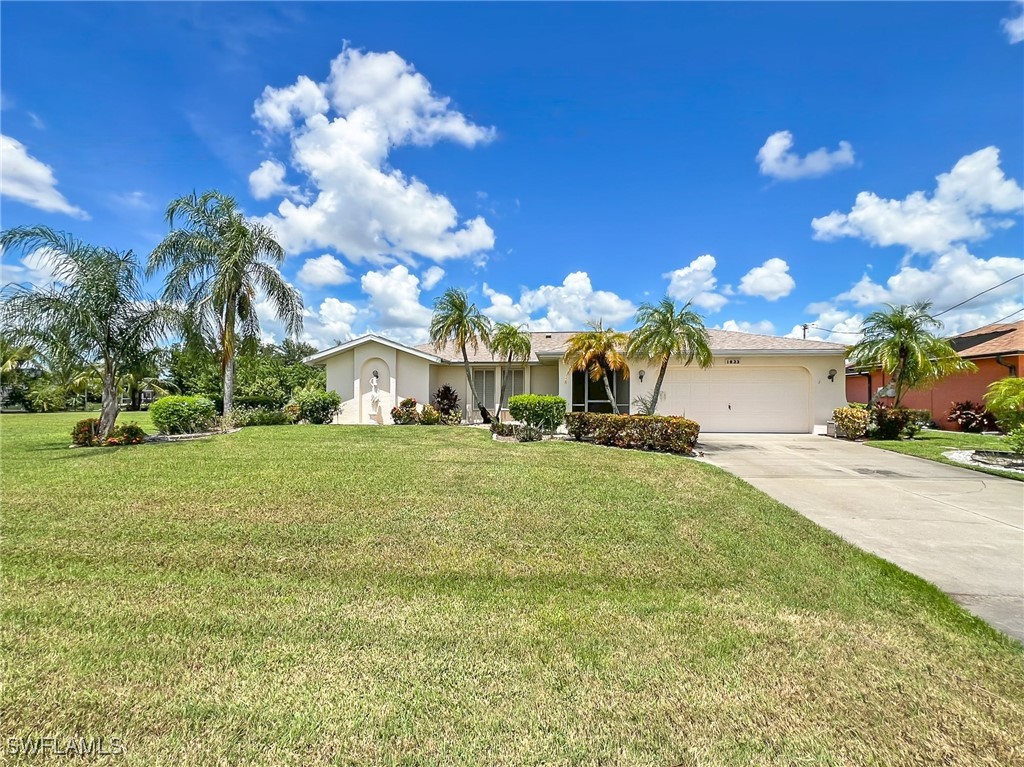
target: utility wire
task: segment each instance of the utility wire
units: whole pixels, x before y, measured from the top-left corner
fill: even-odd
[[[985,294],[1001,287],[1019,278],[1024,277],[1024,273],[1020,273],[998,284],[976,294],[932,316],[938,317],[964,305]],[[861,332],[844,331],[833,329],[828,329],[809,323],[808,322],[807,328],[815,328],[830,334],[861,335]],[[1021,312],[1024,308],[1022,308],[990,324],[997,324]]]

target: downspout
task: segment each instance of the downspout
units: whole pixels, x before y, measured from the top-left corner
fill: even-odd
[[[1009,371],[1009,377],[1017,377],[1018,374],[1016,365],[1004,362],[1002,359],[1002,354],[997,354],[995,357],[995,361],[1000,365],[1006,367]]]

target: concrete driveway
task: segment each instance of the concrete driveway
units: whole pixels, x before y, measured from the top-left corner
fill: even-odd
[[[1024,483],[817,435],[778,435],[702,434],[698,446],[709,462],[731,472],[857,546],[882,557],[937,585],[970,611],[1013,637],[1024,640]]]

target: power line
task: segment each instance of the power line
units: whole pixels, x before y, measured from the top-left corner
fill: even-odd
[[[1020,273],[998,284],[980,292],[932,316],[938,317],[964,305],[985,294],[1001,287],[1019,278],[1024,277],[1024,273]],[[804,326],[805,332],[807,328],[814,328],[830,334],[861,335],[861,332],[845,331],[834,329],[829,329],[823,328],[814,324],[809,323]],[[1001,319],[989,324],[997,324],[1021,312],[1024,308],[1022,308]]]
[[[983,295],[1007,284],[1012,281],[1024,276],[1024,273],[1020,273],[1010,278],[997,285],[983,291],[947,309],[932,316],[937,317],[949,312]]]

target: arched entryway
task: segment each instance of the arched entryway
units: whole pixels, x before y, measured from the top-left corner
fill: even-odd
[[[360,378],[360,414],[359,423],[366,423],[383,424],[389,421],[391,409],[394,405],[394,399],[391,387],[392,380],[390,368],[387,362],[377,356],[366,360],[361,367]]]

